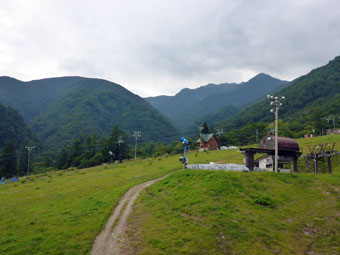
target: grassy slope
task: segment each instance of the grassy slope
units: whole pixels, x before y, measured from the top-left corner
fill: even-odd
[[[143,241],[143,254],[176,253],[217,254],[222,251],[230,251],[231,245],[242,252],[251,243],[256,249],[281,250],[291,246],[301,250],[306,249],[298,241],[306,243],[317,238],[321,249],[327,244],[329,249],[338,239],[338,224],[335,220],[338,215],[339,204],[337,191],[339,175],[277,175],[262,173],[234,173],[199,171],[179,171],[161,183],[151,187],[142,199],[136,210],[133,224],[143,230],[144,235],[139,236]],[[54,172],[44,176],[36,176],[26,183],[0,185],[0,254],[88,254],[94,239],[111,212],[127,189],[135,185],[180,169],[181,165],[177,156],[158,159],[150,159],[137,162],[129,162],[119,165],[98,167],[82,170]],[[217,161],[241,163],[243,158],[236,150],[214,152],[190,153],[190,163]],[[326,139],[337,139],[330,137],[304,140],[299,142],[321,143]],[[335,159],[336,171],[340,171],[340,159]],[[257,205],[256,201],[267,203],[272,202],[271,206]],[[318,227],[323,224],[330,227],[323,231]],[[330,213],[326,221],[324,216],[327,209]],[[275,240],[284,241],[282,248]],[[301,229],[310,235],[301,235]],[[311,220],[307,221],[307,214]]]
[[[164,175],[168,173],[182,168],[177,156],[164,158],[143,160],[137,163],[130,162],[119,165],[98,167],[82,170],[54,172],[44,176],[35,176],[28,182],[24,183],[0,185],[0,254],[88,254],[93,241],[113,209],[118,203],[121,196],[132,186]],[[194,160],[207,162],[216,160],[221,157],[222,153],[202,153]]]
[[[332,160],[335,173],[331,175],[325,174],[316,175],[303,173],[295,174],[247,173],[200,171],[186,171],[176,172],[161,182],[150,187],[144,192],[136,206],[130,221],[131,226],[129,236],[133,236],[133,242],[132,247],[141,254],[307,254],[340,254],[340,155]],[[330,136],[311,139],[300,139],[299,143],[306,153],[308,144],[315,144],[338,141],[338,149],[340,144],[340,136]],[[234,150],[226,162],[235,161],[240,163],[242,159]]]

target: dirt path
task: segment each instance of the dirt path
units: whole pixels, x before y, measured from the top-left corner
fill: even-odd
[[[125,231],[127,223],[127,219],[129,215],[132,210],[132,206],[135,201],[138,197],[141,191],[147,187],[169,176],[167,174],[166,176],[153,180],[143,183],[132,188],[122,197],[118,205],[115,209],[113,214],[111,215],[102,231],[96,238],[91,250],[91,255],[122,255],[122,242],[118,239]]]

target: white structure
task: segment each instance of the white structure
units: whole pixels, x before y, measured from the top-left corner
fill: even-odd
[[[269,155],[267,155],[257,160],[259,168],[269,172],[273,172],[274,171],[273,164],[274,163],[273,156]],[[281,156],[278,159],[278,172],[285,173],[290,173],[291,171],[291,160],[285,157]]]

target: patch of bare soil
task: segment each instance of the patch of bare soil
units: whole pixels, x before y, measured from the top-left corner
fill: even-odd
[[[142,190],[151,185],[167,177],[168,175],[154,180],[152,180],[136,186],[127,191],[127,192],[121,199],[118,205],[115,209],[113,214],[111,215],[102,231],[96,238],[91,250],[91,255],[124,255],[128,254],[128,250],[126,250],[127,244],[126,245],[127,239],[123,235],[127,230],[127,221],[128,217],[132,210],[132,206]]]

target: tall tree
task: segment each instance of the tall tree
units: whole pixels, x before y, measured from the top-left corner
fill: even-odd
[[[202,128],[202,129],[201,133],[204,134],[208,134],[209,132],[209,130],[208,125],[206,121],[204,121]]]
[[[59,169],[65,169],[69,167],[70,167],[70,154],[68,149],[66,145],[64,145],[60,151],[56,158],[56,167]]]
[[[15,176],[17,173],[17,158],[15,146],[13,141],[9,141],[11,142],[8,142],[2,151],[0,159],[1,175],[1,176],[10,177]]]
[[[124,131],[119,128],[119,124],[117,124],[114,128],[112,132],[107,141],[107,145],[108,151],[106,152],[108,155],[109,151],[110,151],[115,154],[115,156],[121,163],[123,159],[128,157],[128,147],[127,142],[128,138]],[[117,142],[120,140],[122,142]]]

